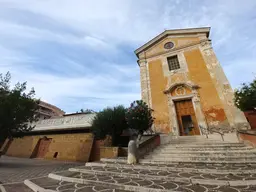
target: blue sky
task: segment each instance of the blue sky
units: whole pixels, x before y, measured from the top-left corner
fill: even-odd
[[[241,83],[250,81],[254,78],[256,70],[256,0],[217,0],[213,1],[201,0],[114,0],[0,0],[0,73],[11,72],[14,83],[18,81],[28,81],[28,87],[34,87],[38,97],[61,108],[67,112],[74,112],[82,108],[87,108],[99,110],[105,107],[120,104],[128,105],[133,100],[140,99],[140,89],[139,68],[133,51],[146,42],[166,29],[210,26],[213,45],[215,51],[233,88],[239,87]]]

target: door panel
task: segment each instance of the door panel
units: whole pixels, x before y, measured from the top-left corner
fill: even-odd
[[[177,115],[177,119],[179,124],[180,135],[200,135],[200,132],[198,126],[197,119],[196,119],[194,110],[193,105],[191,100],[181,100],[183,101],[179,101],[175,102],[175,106]],[[190,128],[193,127],[192,129]]]
[[[52,139],[48,139],[42,138],[44,139],[40,139],[38,148],[38,152],[36,157],[39,158],[44,158],[44,157],[47,152]]]

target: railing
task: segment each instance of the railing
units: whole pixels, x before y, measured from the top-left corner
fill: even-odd
[[[207,136],[206,137],[208,140],[208,135],[213,133],[217,133],[220,134],[220,135],[222,139],[223,142],[224,140],[224,134],[223,130],[220,129],[218,130],[211,128],[211,129],[203,127],[204,126],[199,125],[199,127],[201,131],[202,134]]]
[[[208,138],[209,138],[208,135],[213,133],[217,133],[221,136],[222,140],[223,141],[224,141],[224,137],[225,133],[235,132],[237,131],[236,129],[232,127],[227,130],[228,129],[215,128],[217,127],[206,128],[200,125],[199,126],[199,127],[201,131],[202,134],[207,136],[205,137]]]

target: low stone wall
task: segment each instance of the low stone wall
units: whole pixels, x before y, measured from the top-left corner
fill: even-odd
[[[160,145],[160,135],[156,134],[158,135],[147,136],[143,136],[143,137],[140,142],[139,147],[139,158],[142,158],[147,154],[154,150],[156,147]],[[126,147],[122,147],[118,149],[120,150],[119,151],[118,156],[121,157],[127,157],[128,153],[128,148]]]
[[[90,159],[90,161],[98,161],[102,158],[114,158],[118,157],[118,153],[119,149],[118,147],[111,147],[112,142],[111,137],[107,137],[105,140],[94,140],[92,149]]]
[[[158,135],[146,136],[150,138],[144,140],[139,146],[139,158],[142,158],[147,154],[151,152],[157,147],[160,145],[160,135],[156,134]]]
[[[237,132],[238,136],[238,137],[241,143],[242,142],[246,144],[251,146],[256,147],[256,130],[242,130]]]
[[[256,129],[256,111],[248,111],[244,112],[245,115],[247,120],[248,120],[249,123],[251,127],[251,129]]]
[[[127,157],[128,153],[128,147],[121,147],[119,148],[118,157]]]
[[[118,147],[100,147],[100,158],[117,158],[118,156]]]

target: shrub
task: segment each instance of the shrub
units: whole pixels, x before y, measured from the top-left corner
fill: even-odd
[[[96,139],[105,139],[108,134],[112,137],[112,145],[115,146],[117,145],[116,141],[117,139],[122,133],[124,129],[127,129],[127,123],[125,117],[126,110],[124,106],[120,105],[112,108],[108,107],[97,113],[92,123],[92,131]]]
[[[147,104],[143,101],[141,100],[137,100],[132,103],[131,104],[126,113],[126,118],[129,129],[130,128],[138,131],[139,134],[142,135],[144,131],[150,129],[154,121],[154,119],[152,116],[152,112],[153,110],[149,108]]]
[[[235,97],[234,101],[236,106],[243,111],[250,110],[255,110],[256,108],[256,78],[255,78],[252,83],[248,84],[242,84],[242,87],[239,89],[235,91]]]

